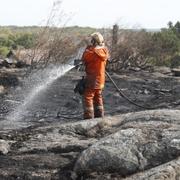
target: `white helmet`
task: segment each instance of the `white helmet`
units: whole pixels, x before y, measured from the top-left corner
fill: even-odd
[[[92,40],[94,40],[97,44],[101,46],[104,45],[104,39],[102,35],[100,34],[102,33],[96,32],[92,34],[91,35]]]

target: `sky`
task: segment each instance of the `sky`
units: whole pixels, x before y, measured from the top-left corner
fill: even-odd
[[[62,16],[62,11],[66,14],[62,19],[66,24],[66,26],[73,26],[73,25],[94,27],[98,28],[109,27],[116,23],[125,28],[139,28],[158,29],[166,26],[169,21],[175,22],[180,21],[180,14],[179,10],[180,4],[180,0],[62,0],[61,7],[60,11]],[[55,0],[0,0],[0,26],[7,25],[29,26],[34,25],[44,25],[49,15]]]

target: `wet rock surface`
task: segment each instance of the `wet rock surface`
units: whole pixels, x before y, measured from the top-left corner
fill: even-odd
[[[169,74],[155,71],[157,72],[150,73],[141,71],[135,72],[111,73],[112,77],[125,94],[134,101],[144,106],[154,107],[154,110],[149,110],[141,109],[129,103],[118,94],[108,79],[107,80],[104,92],[104,96],[106,115],[104,119],[82,120],[82,109],[81,98],[77,95],[73,94],[73,88],[81,74],[73,70],[63,77],[58,79],[39,95],[28,108],[22,119],[7,120],[7,115],[21,102],[23,85],[23,71],[19,71],[7,70],[16,74],[20,83],[15,88],[11,85],[6,88],[7,92],[1,98],[0,144],[0,179],[10,180],[21,179],[55,180],[72,179],[125,179],[129,180],[140,179],[168,179],[176,180],[180,179],[180,162],[179,158],[180,154],[180,109],[179,94],[180,79]]]

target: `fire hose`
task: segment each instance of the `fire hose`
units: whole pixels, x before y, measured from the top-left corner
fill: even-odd
[[[121,96],[129,102],[134,105],[143,109],[154,109],[150,107],[146,107],[138,104],[133,101],[126,96],[122,91],[122,90],[119,89],[119,88],[110,75],[106,70],[105,72],[107,76],[114,86]]]

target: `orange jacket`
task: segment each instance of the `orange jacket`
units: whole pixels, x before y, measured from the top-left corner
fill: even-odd
[[[107,60],[109,57],[108,49],[106,47],[102,46],[95,46],[97,47],[92,46],[88,46],[84,52],[82,57],[82,61],[84,62],[86,74],[86,87],[92,89],[101,89],[104,87],[105,79],[105,68]]]

